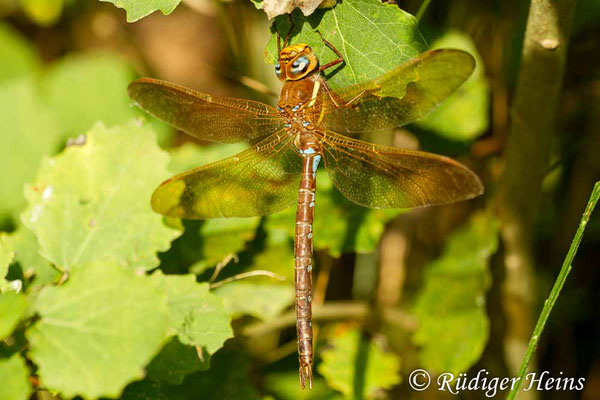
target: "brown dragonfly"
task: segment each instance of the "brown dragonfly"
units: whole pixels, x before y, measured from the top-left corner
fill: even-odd
[[[283,210],[297,202],[295,237],[295,288],[300,381],[303,389],[306,381],[312,387],[313,338],[311,320],[313,214],[315,205],[316,171],[321,160],[337,189],[350,200],[362,206],[376,208],[406,208],[453,203],[481,195],[483,188],[478,177],[464,165],[443,156],[368,143],[355,138],[362,132],[388,130],[416,120],[434,109],[469,77],[474,68],[474,58],[464,51],[448,49],[428,51],[373,80],[335,91],[330,90],[321,72],[345,61],[340,52],[322,37],[323,42],[338,56],[336,60],[320,66],[315,54],[308,44],[288,45],[289,33],[282,47],[278,36],[278,60],[274,69],[278,78],[284,82],[277,107],[250,100],[214,96],[198,92],[167,82],[146,78],[135,81],[128,88],[129,95],[140,107],[156,117],[191,135],[204,140],[225,143],[260,140],[250,148],[232,157],[178,175],[162,183],[154,192],[151,203],[155,211],[166,216],[193,219],[262,216]]]

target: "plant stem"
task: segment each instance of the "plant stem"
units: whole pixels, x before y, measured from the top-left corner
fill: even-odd
[[[534,330],[529,343],[525,357],[520,367],[518,375],[520,378],[509,394],[506,400],[513,400],[520,387],[532,356],[537,347],[539,339],[544,329],[546,323],[572,267],[572,262],[577,251],[583,236],[585,228],[600,196],[600,180],[595,185],[579,225],[559,274],[550,294],[545,303]]]
[[[313,308],[313,321],[325,321],[346,320],[351,319],[361,321],[367,320],[372,312],[372,305],[366,302],[347,302],[341,301],[337,302],[333,301]],[[280,316],[276,319],[265,322],[260,322],[247,326],[242,329],[242,334],[248,336],[259,336],[277,330],[293,326],[296,322],[296,318],[295,311],[290,311]],[[418,325],[414,316],[409,314],[397,307],[383,307],[383,316],[384,320],[391,324],[397,325],[398,327],[410,332],[415,330]]]
[[[506,322],[504,341],[505,356],[509,372],[515,375],[526,351],[530,332],[534,322],[533,308],[535,304],[533,237],[533,227],[541,191],[541,184],[548,167],[550,142],[556,128],[557,114],[567,53],[568,41],[576,0],[531,0],[524,39],[517,85],[511,110],[510,132],[505,153],[506,167],[499,186],[498,203],[504,249],[505,278],[502,289],[502,299]],[[536,397],[535,392],[527,392],[529,396]]]
[[[420,21],[426,10],[431,2],[431,0],[424,0],[416,14],[415,17],[418,20],[416,21]]]

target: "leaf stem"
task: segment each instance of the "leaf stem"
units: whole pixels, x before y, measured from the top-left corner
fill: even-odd
[[[429,5],[431,2],[431,0],[424,0],[416,14],[415,17],[417,21],[420,21]]]
[[[580,222],[578,229],[575,235],[561,269],[550,294],[545,303],[534,330],[529,343],[525,357],[519,369],[518,375],[520,378],[507,397],[507,400],[513,400],[520,387],[533,354],[537,347],[541,335],[544,329],[546,323],[560,293],[568,275],[572,267],[572,262],[582,239],[585,228],[596,205],[600,197],[600,180],[596,183]]]

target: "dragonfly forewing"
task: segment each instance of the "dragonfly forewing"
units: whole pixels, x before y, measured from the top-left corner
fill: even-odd
[[[159,119],[191,135],[204,140],[223,143],[233,143],[263,137],[278,131],[284,127],[285,121],[278,114],[275,108],[259,102],[241,99],[214,96],[202,93],[171,83],[149,78],[142,78],[130,84],[127,92],[137,105]]]

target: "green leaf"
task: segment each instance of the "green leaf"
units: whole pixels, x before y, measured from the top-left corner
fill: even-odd
[[[218,296],[222,298],[226,308],[233,316],[250,315],[263,320],[269,320],[276,317],[294,301],[294,291],[291,285],[282,285],[255,283],[250,283],[242,281],[234,281],[215,289],[214,293]],[[293,269],[291,263],[288,269]]]
[[[24,296],[13,291],[8,291],[4,293],[0,293],[0,341],[9,336],[17,325],[27,306],[27,302]]]
[[[169,400],[161,391],[161,383],[148,380],[144,380],[142,381],[134,382],[126,387],[120,399],[121,400]]]
[[[210,292],[208,283],[197,283],[195,275],[164,275],[160,270],[151,275],[155,283],[168,295],[169,315],[169,325],[172,331],[177,334],[181,343],[196,346],[200,346],[210,354],[212,354],[222,347],[224,342],[234,336],[230,324],[230,315],[224,308],[222,300]]]
[[[348,200],[334,188],[333,184],[324,170],[320,169],[317,176],[317,187],[315,205],[315,214],[313,227],[314,235],[314,248],[319,249],[327,249],[330,255],[337,257],[346,252],[369,253],[375,250],[384,231],[385,224],[394,217],[404,211],[397,209],[370,209],[358,206]],[[285,229],[291,239],[295,236],[295,208],[290,208],[280,213],[268,217],[265,227],[269,233]]]
[[[31,44],[10,26],[2,23],[0,26],[0,83],[19,77],[23,77],[32,74],[38,70],[40,61],[35,50]]]
[[[98,121],[110,126],[125,123],[139,115],[126,94],[126,87],[135,77],[131,67],[120,57],[108,54],[93,54],[89,54],[68,56],[53,64],[46,73],[42,82],[41,90],[44,98],[50,109],[60,123],[61,130],[65,137],[73,137],[83,134]]]
[[[170,399],[186,398],[187,399],[215,399],[248,400],[263,400],[257,390],[250,381],[249,376],[249,363],[244,353],[241,348],[231,349],[225,348],[215,354],[211,360],[211,366],[208,370],[196,373],[187,377],[182,386],[175,386],[165,387],[163,391]],[[186,395],[184,398],[181,393],[182,389]]]
[[[294,370],[289,372],[281,373],[274,373],[270,374],[265,377],[265,387],[267,392],[272,393],[275,398],[279,400],[344,400],[343,396],[328,387],[323,379],[315,377],[313,381],[313,386],[311,390],[303,390],[299,384],[298,371]]]
[[[160,10],[164,15],[168,15],[176,8],[180,1],[181,0],[146,0],[142,1],[136,0],[100,0],[100,1],[113,3],[116,7],[125,9],[127,16],[127,22],[134,22],[158,10]]]
[[[463,141],[472,140],[484,133],[489,127],[489,105],[490,101],[488,84],[485,77],[482,60],[473,41],[465,34],[458,32],[452,31],[447,33],[432,44],[432,48],[453,48],[465,50],[474,56],[476,60],[476,67],[470,78],[438,108],[417,123],[421,127],[434,131],[438,134],[453,140]]]
[[[9,239],[9,238],[4,232],[0,232],[0,289],[2,288],[5,281],[6,274],[8,273],[8,268],[15,256],[15,253],[12,244]]]
[[[29,372],[24,361],[17,352],[13,356],[7,359],[0,359],[0,375],[2,383],[0,386],[0,400],[27,400],[32,389],[29,383]]]
[[[382,345],[379,341],[369,340],[359,331],[355,329],[349,329],[329,342],[334,347],[324,349],[321,353],[322,363],[318,365],[318,370],[330,386],[340,391],[345,395],[353,398],[368,399],[379,398],[381,389],[388,389],[396,385],[401,381],[400,373],[400,362],[396,355],[385,352]]]
[[[20,225],[16,231],[11,234],[9,239],[11,242],[16,254],[14,261],[19,264],[25,278],[34,278],[34,285],[44,285],[54,282],[59,278],[60,274],[50,263],[39,254],[39,246],[35,235],[28,229]]]
[[[86,144],[71,146],[58,156],[45,161],[34,183],[26,187],[27,208],[22,217],[23,224],[34,232],[40,245],[42,255],[54,264],[66,270],[82,266],[93,261],[110,261],[132,268],[141,267],[150,269],[158,265],[157,251],[164,251],[169,247],[170,241],[180,233],[163,225],[161,216],[152,212],[149,199],[154,188],[170,175],[166,168],[168,156],[157,147],[153,132],[150,128],[130,123],[123,126],[111,128],[98,124],[87,133]]]
[[[200,233],[202,237],[201,247],[202,251],[201,260],[197,261],[191,268],[192,272],[199,273],[207,268],[215,265],[231,254],[236,254],[242,251],[245,247],[246,243],[255,237],[257,227],[260,221],[258,216],[253,218],[241,218],[213,219],[204,221],[200,229]]]
[[[177,385],[181,384],[186,376],[194,372],[205,370],[209,368],[210,364],[210,354],[203,355],[201,361],[196,348],[182,344],[176,337],[173,337],[170,342],[165,345],[159,354],[155,357],[147,368],[147,372],[148,378],[157,381],[168,384]]]
[[[117,397],[128,382],[144,377],[143,368],[159,350],[166,339],[168,315],[166,296],[145,276],[135,275],[133,271],[123,268],[114,262],[92,263],[84,270],[75,271],[70,279],[60,287],[48,287],[41,291],[34,307],[41,319],[25,333],[31,346],[30,356],[39,367],[39,375],[43,386],[60,392],[65,398],[80,395],[87,398],[97,398],[101,396]]]
[[[337,58],[334,52],[324,45],[316,30],[317,28],[329,42],[340,51],[345,61],[342,68],[332,68],[336,72],[326,71],[329,87],[336,89],[375,78],[416,56],[426,50],[426,44],[418,29],[418,24],[413,16],[403,11],[395,4],[383,4],[377,0],[345,0],[330,10],[319,9],[306,20],[298,11],[294,13],[295,28],[290,43],[306,43],[310,45],[322,65]],[[288,32],[290,27],[287,14],[275,19],[272,37],[267,46],[266,55],[268,62],[275,63],[277,56],[277,48],[275,30],[284,38]]]
[[[56,120],[47,110],[38,98],[33,81],[29,79],[19,79],[0,85],[0,124],[2,131],[0,138],[0,170],[11,172],[4,174],[2,184],[0,188],[0,220],[4,219],[21,211],[25,204],[23,193],[23,185],[33,179],[44,155],[49,155],[57,149],[62,139]]]
[[[294,265],[295,259],[293,245],[293,228],[295,222],[291,217],[281,222],[281,225],[270,224],[268,230],[268,235],[265,249],[253,257],[252,262],[252,268],[257,269],[267,270],[286,278],[291,288],[294,280]],[[285,224],[286,220],[291,223],[291,227]],[[278,219],[277,214],[273,218]]]
[[[452,234],[448,240],[442,256],[426,267],[424,287],[416,300],[415,313],[419,320],[419,328],[412,339],[422,347],[420,358],[424,368],[430,371],[457,373],[465,371],[479,359],[487,341],[489,333],[489,324],[485,306],[485,293],[490,285],[491,277],[488,268],[488,259],[496,251],[498,244],[498,224],[495,218],[489,214],[480,213],[475,215],[468,224]]]

